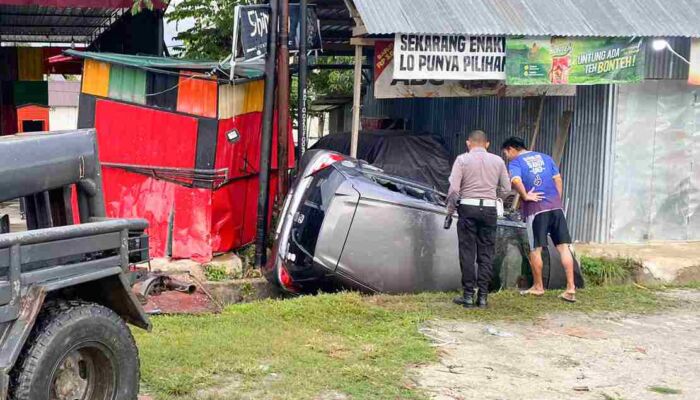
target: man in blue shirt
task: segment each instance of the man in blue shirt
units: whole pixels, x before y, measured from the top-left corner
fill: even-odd
[[[575,302],[574,263],[569,247],[571,239],[562,207],[562,199],[563,185],[561,176],[558,168],[550,156],[532,151],[528,151],[523,140],[517,137],[511,137],[503,143],[502,148],[503,153],[509,161],[509,169],[512,187],[518,192],[521,198],[523,215],[527,223],[527,229],[530,246],[530,260],[533,276],[533,286],[521,294],[539,296],[544,294],[542,275],[543,262],[541,253],[543,247],[547,245],[549,235],[561,256],[561,261],[566,273],[567,286],[566,291],[560,296],[564,301]]]

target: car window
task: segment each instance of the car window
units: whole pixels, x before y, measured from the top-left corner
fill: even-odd
[[[294,217],[291,234],[290,252],[294,253],[298,264],[311,265],[318,238],[325,216],[326,212],[332,201],[338,188],[346,178],[333,167],[328,167],[315,175],[311,184],[304,195],[301,204]]]
[[[385,188],[394,192],[400,193],[413,198],[441,206],[446,205],[446,199],[444,195],[435,190],[425,188],[419,185],[415,185],[410,182],[394,178],[390,176],[369,171],[363,170],[362,173],[365,177]]]

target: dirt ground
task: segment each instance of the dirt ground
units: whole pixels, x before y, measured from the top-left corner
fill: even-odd
[[[678,291],[667,294],[682,299],[683,307],[652,315],[638,316],[572,314],[547,316],[534,322],[482,324],[475,323],[436,321],[425,327],[424,332],[432,338],[443,352],[439,363],[422,367],[416,370],[415,380],[417,385],[427,391],[433,399],[446,400],[462,399],[497,400],[558,400],[562,399],[593,400],[700,399],[700,291]],[[675,394],[658,393],[668,391],[681,391]]]

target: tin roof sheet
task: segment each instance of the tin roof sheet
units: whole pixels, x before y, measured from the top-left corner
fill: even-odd
[[[220,71],[226,73],[230,72],[230,63],[220,63],[216,61],[191,60],[175,58],[152,56],[141,56],[120,54],[104,52],[104,53],[70,50],[66,50],[64,54],[77,58],[89,59],[106,63],[127,66],[149,70],[176,70],[211,71]],[[261,78],[264,73],[264,66],[260,60],[251,61],[237,62],[235,72],[237,77],[252,79]]]
[[[655,36],[700,37],[700,0],[481,0],[353,0],[370,35],[381,35],[399,33],[497,35],[560,36]]]

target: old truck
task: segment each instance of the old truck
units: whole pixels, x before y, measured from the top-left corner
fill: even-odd
[[[0,202],[24,198],[27,231],[11,232],[6,222],[0,232],[0,387],[0,399],[35,400],[68,400],[137,399],[139,387],[139,359],[134,339],[126,323],[149,330],[150,324],[131,288],[133,281],[132,266],[148,260],[147,222],[142,220],[106,220],[95,130],[80,130],[54,133],[37,133],[0,137]]]

